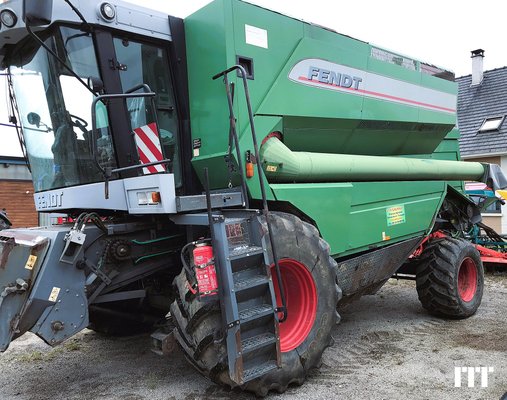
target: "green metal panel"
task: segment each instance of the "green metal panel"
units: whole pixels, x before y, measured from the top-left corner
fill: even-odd
[[[448,133],[457,123],[455,114],[449,114],[434,112],[422,109],[419,109],[419,122],[424,123],[428,121],[435,124],[441,124],[446,127],[445,133]]]
[[[381,75],[390,76],[395,76],[401,80],[419,85],[421,82],[421,74],[417,71],[411,70],[398,65],[389,63],[382,61],[369,57],[368,68],[371,71],[377,73]]]
[[[348,250],[363,248],[369,244],[381,245],[391,241],[396,241],[417,235],[427,231],[431,228],[432,220],[445,192],[445,182],[424,182],[424,186],[419,182],[373,182],[371,183],[355,183],[354,187],[349,227],[350,233],[350,239],[348,243]],[[399,212],[389,210],[401,208]]]
[[[234,38],[228,32],[229,24],[226,24],[226,11],[231,9],[225,6],[229,0],[216,0],[185,19],[185,28],[187,48],[187,57],[189,81],[189,91],[191,114],[191,126],[193,139],[202,139],[201,155],[205,156],[227,151],[228,129],[228,115],[227,102],[223,85],[211,79],[212,75],[228,67],[227,60],[228,43]]]
[[[256,129],[258,133],[258,138],[259,142],[263,139],[266,134],[275,131],[283,131],[283,118],[276,116],[255,116],[254,121]],[[260,184],[258,172],[256,166],[254,166],[254,177],[246,179],[249,192],[252,198],[259,199],[261,198]],[[240,147],[242,150],[243,162],[246,158],[246,152],[249,151],[254,154],[253,142],[250,129],[246,128],[240,138]],[[274,196],[271,190],[265,175],[262,175],[261,179],[263,179],[267,197],[268,200],[275,200]]]
[[[350,217],[352,192],[354,188],[352,184],[348,183],[332,183],[328,184],[272,184],[271,186],[277,200],[282,201],[288,201],[307,215],[314,220],[322,236],[330,245],[332,254],[342,253],[347,250],[350,239],[350,232],[349,228],[351,224]]]
[[[317,59],[340,68],[345,67],[372,74],[364,79],[390,80],[384,85],[394,82],[393,87],[405,84],[414,85],[414,92],[430,89],[445,94],[456,94],[456,84],[372,58],[372,47],[367,43],[245,3],[233,0],[216,0],[185,20],[188,56],[192,134],[194,139],[201,139],[202,147],[193,162],[198,173],[209,162],[218,173],[213,179],[213,187],[224,187],[227,183],[225,169],[220,167],[227,149],[228,131],[228,114],[224,88],[222,82],[210,80],[212,75],[236,63],[237,55],[253,59],[254,79],[249,81],[252,104],[256,115],[282,117],[286,144],[292,149],[300,151],[332,152],[344,154],[386,155],[431,154],[455,123],[455,114],[425,109],[417,104],[396,102],[387,94],[382,98],[372,97],[366,93],[350,93],[345,91],[331,90],[331,85],[317,87],[290,79],[289,74],[299,62],[309,59]],[[236,77],[231,75],[231,81],[236,83],[235,106],[239,135],[245,134],[248,123],[243,97],[243,90]],[[247,43],[245,25],[262,30],[266,34],[267,47]],[[261,140],[269,130],[257,129]]]
[[[314,220],[323,238],[330,244],[332,255],[344,255],[368,249],[371,245],[380,246],[424,234],[431,228],[433,217],[446,191],[444,182],[429,181],[422,185],[418,182],[390,182],[307,184],[271,184],[277,200],[290,202]],[[399,219],[395,221],[396,213],[394,209],[389,215],[388,210],[403,207],[403,212]]]
[[[289,80],[288,76],[291,69],[301,60],[309,58],[315,58],[327,60],[333,60],[339,57],[343,60],[347,60],[347,66],[365,70],[367,61],[364,45],[355,51],[358,43],[363,42],[355,42],[350,44],[349,48],[308,38],[304,38],[285,65],[272,88],[262,103],[258,113],[267,114],[272,114],[288,116],[349,119],[360,119],[363,101],[362,97],[308,86]]]
[[[414,107],[399,106],[399,105],[391,102],[373,99],[364,99],[364,104],[363,115],[365,119],[372,120],[380,119],[392,121],[401,121],[405,122],[412,121],[419,121],[419,110]]]
[[[187,43],[192,135],[194,139],[201,139],[202,145],[192,162],[200,177],[204,166],[210,167],[212,188],[225,188],[230,181],[224,157],[227,153],[229,130],[228,111],[223,82],[210,80],[213,75],[236,63],[237,56],[253,59],[254,79],[248,81],[259,141],[273,131],[281,132],[286,146],[292,151],[312,153],[331,153],[348,155],[397,156],[435,160],[458,160],[459,156],[457,131],[452,131],[456,121],[455,108],[456,84],[422,73],[417,59],[408,68],[373,57],[372,46],[364,42],[236,0],[216,0],[185,20]],[[335,254],[349,254],[423,234],[431,228],[432,220],[445,195],[447,183],[442,181],[361,182],[347,182],[355,178],[350,177],[344,182],[326,183],[270,184],[269,199],[289,202],[314,220]],[[253,151],[241,82],[231,73],[230,80],[236,84],[235,111],[243,158],[247,150]],[[246,25],[260,30],[260,42],[247,44]],[[256,177],[246,181],[253,199],[259,198],[257,170]],[[342,75],[357,74],[354,87],[347,86]],[[462,188],[461,181],[451,181],[454,187]],[[332,71],[325,77],[325,67]]]
[[[234,60],[231,64],[235,63],[235,55],[253,59],[254,80],[249,81],[249,87],[254,113],[263,114],[259,107],[270,90],[275,84],[275,80],[284,68],[289,58],[303,36],[304,24],[300,21],[267,10],[253,5],[237,1],[232,1],[234,38],[234,49],[232,49]],[[247,43],[245,30],[247,25],[253,27],[265,30],[267,34],[267,48],[257,46]],[[241,117],[246,115],[246,110],[242,85],[237,85],[237,103]],[[246,120],[241,119],[240,130],[244,130],[247,124]],[[281,115],[276,112],[267,112],[271,115]]]

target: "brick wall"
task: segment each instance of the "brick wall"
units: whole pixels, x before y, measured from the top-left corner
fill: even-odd
[[[38,225],[38,215],[35,209],[33,196],[34,192],[33,186],[31,181],[14,181],[0,180],[0,209],[5,208],[9,219],[13,225],[14,228],[23,227],[32,227]]]

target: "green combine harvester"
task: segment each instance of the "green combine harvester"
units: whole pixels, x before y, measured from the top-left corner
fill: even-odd
[[[427,311],[449,319],[473,316],[480,304],[483,291],[483,268],[478,252],[464,237],[480,220],[480,210],[463,192],[463,180],[482,180],[495,190],[507,185],[495,165],[459,162],[455,83],[449,71],[238,0],[216,0],[184,20],[118,0],[9,0],[0,5],[0,61],[7,72],[10,103],[10,123],[16,127],[32,173],[38,212],[69,214],[68,222],[47,227],[1,230],[0,241],[0,350],[6,350],[10,342],[30,330],[53,347],[86,328],[113,335],[150,332],[156,349],[163,354],[177,341],[191,363],[216,383],[265,395],[271,390],[284,392],[290,384],[302,384],[312,368],[316,368],[339,320],[337,306],[365,294],[373,294],[393,275],[416,280],[419,298]]]

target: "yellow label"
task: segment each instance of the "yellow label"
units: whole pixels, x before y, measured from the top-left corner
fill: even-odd
[[[30,255],[26,263],[25,268],[25,269],[29,270],[33,270],[35,264],[37,259],[37,256],[33,255]]]
[[[276,172],[277,170],[277,166],[273,165],[267,165],[266,170],[268,172]]]
[[[404,223],[406,222],[405,210],[404,205],[398,205],[386,209],[387,223],[388,226],[391,226]]]
[[[52,302],[56,302],[57,299],[61,289],[57,287],[53,287],[53,288],[50,295],[48,300]]]

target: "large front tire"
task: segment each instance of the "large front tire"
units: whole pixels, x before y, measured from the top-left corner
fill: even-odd
[[[482,263],[479,253],[473,244],[463,239],[446,237],[431,241],[421,256],[421,259],[417,268],[416,283],[419,298],[424,308],[434,315],[458,319],[463,319],[475,314],[482,300],[484,281],[484,272]]]
[[[302,384],[311,369],[318,367],[324,349],[332,343],[331,331],[339,319],[335,306],[341,297],[341,291],[336,283],[336,262],[329,256],[329,247],[325,241],[320,238],[317,229],[292,215],[283,213],[272,213],[271,223],[287,299],[288,319],[280,325],[280,340],[282,352],[282,367],[243,385],[241,389],[253,392],[259,396],[265,396],[271,390],[283,393],[290,384]],[[189,360],[197,369],[217,383],[235,387],[234,383],[229,380],[226,352],[220,310],[218,302],[203,304],[189,291],[185,271],[174,280],[178,295],[171,307],[172,318],[176,326],[175,335]],[[264,235],[268,231],[264,222]],[[278,284],[275,278],[275,291]]]

